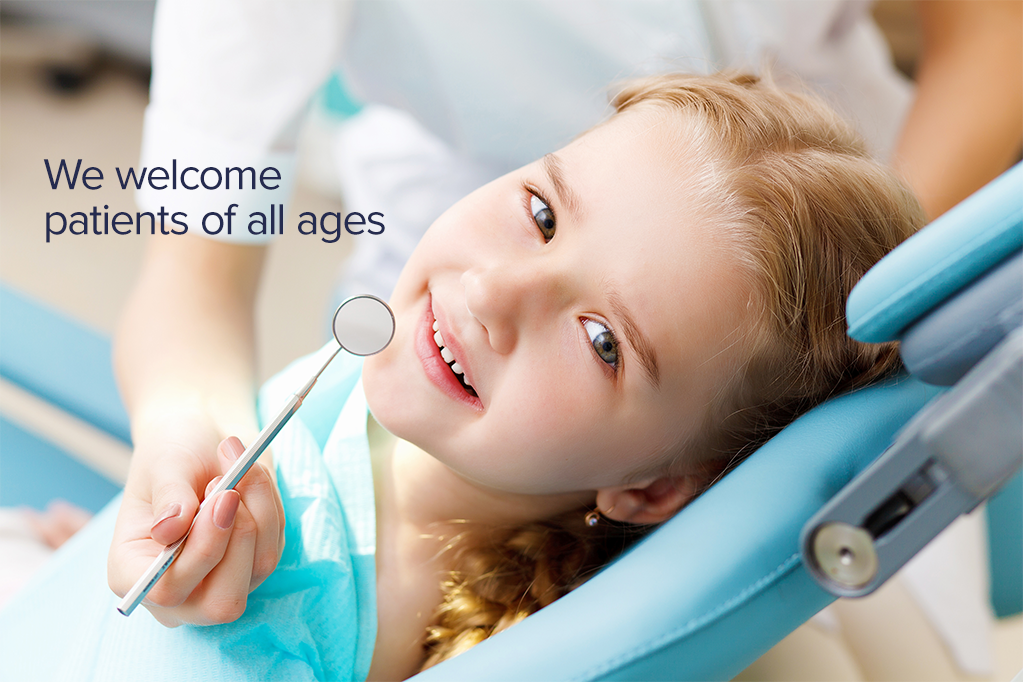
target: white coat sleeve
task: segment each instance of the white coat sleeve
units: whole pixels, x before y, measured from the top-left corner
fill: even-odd
[[[271,203],[280,204],[290,197],[294,174],[294,148],[298,124],[312,94],[326,79],[337,61],[351,8],[349,0],[314,0],[306,2],[287,2],[280,0],[162,0],[157,6],[153,39],[153,72],[150,101],[145,116],[140,168],[162,167],[170,173],[176,168],[179,178],[154,183],[166,189],[156,189],[147,180],[137,189],[136,200],[142,211],[186,212],[189,233],[204,235],[203,218],[209,211],[224,215],[231,204],[237,204],[230,237],[224,228],[215,237],[249,243],[266,241],[270,235],[252,235],[248,228],[250,211],[267,212]],[[238,191],[238,172],[232,173],[230,191],[223,176],[218,190],[205,189],[217,184],[217,173],[201,171],[211,166],[226,176],[226,167],[254,168],[256,190],[251,189],[250,175],[244,175],[246,190]],[[279,170],[279,182],[271,170],[260,183],[259,174],[268,166]],[[219,224],[213,216],[207,223],[212,232]],[[194,167],[181,182],[182,170]]]

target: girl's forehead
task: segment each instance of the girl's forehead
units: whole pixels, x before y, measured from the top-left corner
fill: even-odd
[[[695,201],[711,194],[713,171],[716,160],[704,141],[702,131],[691,118],[664,106],[649,105],[627,110],[591,130],[555,154],[565,162],[567,174],[575,176],[578,182],[613,183],[640,194],[653,206],[671,207],[682,204],[689,211],[693,210]],[[616,198],[629,199],[622,193],[609,191],[613,187],[602,187],[599,196],[609,199]]]
[[[703,147],[705,127],[695,114],[660,102],[646,102],[613,114],[610,118],[581,135],[566,147],[589,145],[643,144],[643,140],[656,140],[658,154],[666,159],[690,156]]]
[[[699,135],[678,116],[672,117],[668,107],[651,105],[625,111],[539,162],[541,170],[559,192],[571,199],[571,205],[586,213],[587,222],[617,221],[621,239],[676,241],[679,234],[691,239],[697,231],[707,248],[733,247],[724,232],[715,228],[723,223],[723,202],[714,198],[723,193],[714,184],[714,161],[698,141]]]

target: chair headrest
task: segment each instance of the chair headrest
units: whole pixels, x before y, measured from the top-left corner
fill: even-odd
[[[852,291],[847,304],[847,316],[850,336],[865,343],[897,340],[906,328],[1023,247],[1023,164],[1018,164],[907,240],[872,268]]]

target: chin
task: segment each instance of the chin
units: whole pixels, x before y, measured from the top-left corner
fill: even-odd
[[[389,380],[391,374],[396,374],[396,368],[382,357],[386,352],[367,357],[363,366],[363,387],[368,407],[375,420],[392,435],[415,444],[422,439],[418,423],[425,418],[418,408],[420,401],[410,396],[407,382]]]
[[[362,374],[363,387],[368,407],[374,418],[382,426],[393,433],[389,423],[392,410],[388,409],[397,403],[393,396],[387,394],[394,392],[388,390],[386,382],[382,380],[382,369],[383,363],[381,357],[386,352],[364,358]]]

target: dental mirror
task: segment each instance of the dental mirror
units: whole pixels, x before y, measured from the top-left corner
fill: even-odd
[[[352,297],[342,302],[335,312],[332,325],[334,336],[342,348],[355,356],[368,356],[378,353],[388,346],[393,337],[395,326],[393,313],[385,302],[374,296],[365,294]]]
[[[378,353],[388,346],[393,337],[395,326],[393,313],[385,302],[375,296],[364,294],[347,299],[336,310],[332,325],[334,335],[340,346],[330,355],[310,380],[293,395],[276,418],[265,426],[256,439],[242,454],[214,487],[208,491],[200,509],[222,492],[234,488],[300,406],[328,365],[343,349],[356,356],[368,356]],[[179,555],[191,529],[181,539],[164,549],[119,603],[117,610],[125,616],[130,615]]]

